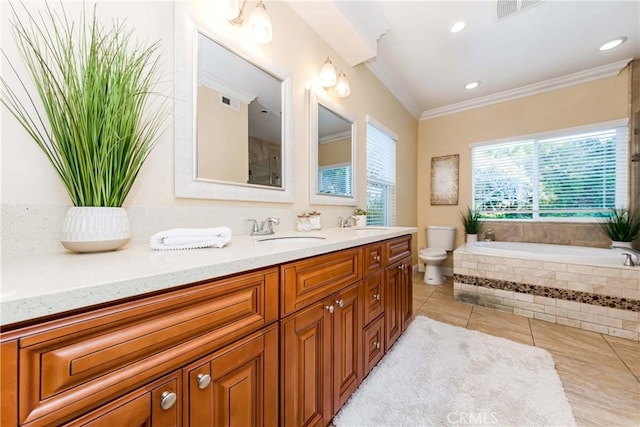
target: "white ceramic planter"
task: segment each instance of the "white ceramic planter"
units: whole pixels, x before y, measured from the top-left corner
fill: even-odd
[[[477,241],[477,234],[466,234],[466,243],[476,243]]]
[[[359,227],[365,227],[367,224],[367,215],[355,215],[356,219],[356,226]]]
[[[70,207],[63,221],[62,239],[61,244],[69,250],[77,252],[98,252],[115,250],[126,244],[131,238],[128,216],[125,209],[120,207]]]
[[[622,248],[622,247],[631,249],[632,247],[632,243],[634,242],[616,241],[612,241],[612,246],[620,248]]]

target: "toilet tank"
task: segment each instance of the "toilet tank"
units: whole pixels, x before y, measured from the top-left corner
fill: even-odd
[[[426,226],[428,248],[436,248],[443,249],[447,251],[451,251],[454,249],[456,228],[452,226],[436,226]]]

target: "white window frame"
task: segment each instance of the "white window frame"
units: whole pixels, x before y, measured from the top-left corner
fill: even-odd
[[[475,186],[473,181],[475,174],[473,167],[472,149],[477,147],[504,144],[516,142],[534,141],[600,131],[613,128],[625,128],[625,131],[619,133],[617,137],[626,138],[626,153],[617,150],[616,169],[627,168],[626,182],[617,182],[616,193],[616,208],[626,207],[629,202],[630,181],[629,166],[629,140],[628,127],[629,119],[622,119],[551,131],[487,141],[476,142],[469,144],[471,164],[471,201],[470,206],[474,206],[475,198]],[[587,223],[599,222],[599,218],[571,217],[540,217],[538,208],[539,198],[539,185],[533,185],[534,199],[532,218],[482,218],[483,221],[537,222],[564,222]],[[538,170],[538,158],[537,154],[538,144],[534,144],[534,165],[532,179],[535,184],[539,181]]]
[[[368,136],[369,126],[373,127],[379,132],[383,134],[393,141],[394,145],[394,162],[393,166],[394,170],[394,176],[393,185],[385,185],[385,189],[392,189],[391,193],[387,195],[385,202],[385,212],[383,212],[383,224],[371,224],[371,220],[368,218],[368,224],[373,225],[395,226],[397,221],[397,205],[396,201],[397,187],[397,151],[398,135],[394,132],[372,117],[368,115],[366,117],[367,131],[367,135],[366,139],[367,143],[367,199],[367,208],[369,205],[368,195],[369,191],[369,179],[368,175],[369,171],[369,134]]]

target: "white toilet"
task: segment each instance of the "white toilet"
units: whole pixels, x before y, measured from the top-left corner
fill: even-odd
[[[440,285],[445,281],[440,267],[447,258],[447,251],[451,251],[454,249],[456,228],[452,226],[427,226],[426,228],[428,247],[420,250],[419,256],[420,260],[426,264],[424,279],[425,283],[431,285]]]

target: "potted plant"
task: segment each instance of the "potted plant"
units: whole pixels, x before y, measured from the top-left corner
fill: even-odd
[[[465,212],[460,212],[462,222],[463,226],[466,236],[466,243],[475,243],[477,240],[477,236],[480,230],[481,226],[479,219],[479,213],[472,211],[469,206]]]
[[[368,213],[365,209],[359,208],[358,208],[354,211],[354,215],[356,218],[356,226],[361,227],[363,227],[367,225],[367,217]]]
[[[168,113],[164,100],[148,109],[148,101],[158,82],[158,42],[145,45],[130,42],[132,31],[121,23],[115,23],[108,30],[98,23],[95,5],[91,17],[82,12],[78,22],[74,22],[63,7],[61,12],[55,11],[47,4],[45,13],[30,13],[25,6],[21,18],[12,5],[11,31],[34,86],[35,94],[11,64],[11,68],[21,84],[13,86],[2,76],[0,100],[45,154],[63,183],[74,207],[70,208],[64,221],[62,243],[66,248],[80,252],[112,250],[126,244],[130,237],[129,222],[122,206],[144,162],[153,148],[161,126]],[[42,105],[35,104],[37,98]]]
[[[600,223],[601,230],[612,240],[612,246],[627,247],[631,248],[631,243],[637,238],[640,233],[640,213],[631,211],[625,207],[618,209],[611,209],[609,217]]]

